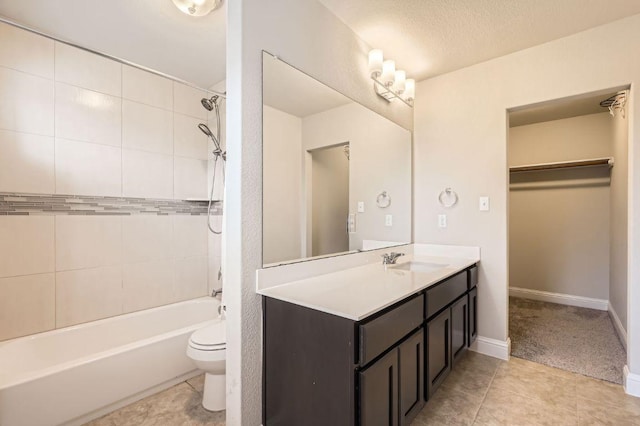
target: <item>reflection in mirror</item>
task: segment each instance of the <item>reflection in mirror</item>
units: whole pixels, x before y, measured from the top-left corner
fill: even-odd
[[[411,241],[411,136],[410,132],[265,52],[263,58],[263,262],[269,266],[316,257],[403,244]]]

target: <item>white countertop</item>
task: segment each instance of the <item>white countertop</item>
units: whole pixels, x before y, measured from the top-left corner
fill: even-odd
[[[369,316],[466,268],[480,261],[479,255],[468,258],[435,256],[423,254],[409,254],[398,259],[397,264],[386,267],[380,262],[368,264],[273,286],[256,290],[259,294],[357,321]],[[448,265],[433,272],[415,272],[392,268],[410,261],[443,264]]]

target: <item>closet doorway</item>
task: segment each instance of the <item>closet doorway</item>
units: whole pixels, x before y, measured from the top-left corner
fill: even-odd
[[[627,173],[628,121],[626,106],[627,90],[622,88],[516,109],[509,112],[508,161],[510,178],[509,191],[509,329],[512,356],[621,384],[626,360],[627,258]]]

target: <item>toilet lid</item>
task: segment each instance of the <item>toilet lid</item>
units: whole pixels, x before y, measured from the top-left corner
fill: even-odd
[[[226,342],[226,328],[224,322],[217,322],[196,331],[191,335],[190,341],[194,344],[199,346],[212,347],[224,346]]]

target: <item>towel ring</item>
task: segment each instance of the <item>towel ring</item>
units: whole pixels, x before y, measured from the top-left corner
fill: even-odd
[[[452,207],[458,203],[458,197],[457,193],[450,188],[446,188],[439,193],[438,200],[443,207],[448,208]]]
[[[385,190],[378,195],[376,199],[376,203],[379,208],[386,208],[390,206],[391,202],[391,198],[387,193]]]

